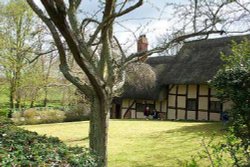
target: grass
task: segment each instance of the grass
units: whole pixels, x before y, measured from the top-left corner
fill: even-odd
[[[108,147],[109,155],[109,166],[114,167],[158,167],[162,166],[167,167],[181,166],[178,162],[180,160],[188,160],[193,155],[202,149],[200,144],[203,137],[208,137],[214,134],[218,137],[221,135],[220,127],[219,123],[184,122],[155,121],[136,120],[110,120],[109,143]],[[66,123],[37,125],[27,126],[22,126],[26,129],[40,133],[58,137],[66,143],[66,144],[71,145],[87,146],[88,140],[88,121],[82,122]]]

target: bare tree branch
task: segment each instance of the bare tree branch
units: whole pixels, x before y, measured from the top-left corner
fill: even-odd
[[[210,31],[206,32],[198,32],[185,35],[180,36],[173,39],[166,43],[161,46],[154,48],[148,51],[144,51],[136,53],[134,53],[127,57],[125,61],[126,62],[125,65],[127,65],[127,63],[135,58],[140,57],[146,54],[147,55],[149,56],[155,53],[159,53],[162,52],[168,48],[173,44],[182,42],[187,39],[200,36],[206,36],[212,34],[221,34],[226,33],[223,31]]]
[[[105,17],[105,20],[102,21],[96,29],[95,31],[88,42],[88,45],[91,45],[94,41],[97,36],[103,28],[104,27],[108,24],[110,24],[110,22],[116,18],[124,15],[134,10],[139,7],[143,4],[143,0],[139,0],[137,3],[131,6],[124,10],[119,12],[120,13],[114,13],[108,17]]]
[[[60,10],[67,10],[59,3],[57,3],[57,7],[55,6],[53,1],[46,0],[42,0],[42,2],[49,15],[51,19],[66,41],[76,62],[79,66],[85,73],[90,81],[93,87],[100,96],[103,95],[102,90],[103,92],[102,86],[105,85],[101,78],[97,77],[100,76],[96,74],[95,67],[92,65],[90,63],[84,56],[81,56],[81,49],[79,48],[79,44],[77,40],[73,34],[67,22],[65,15],[63,14],[58,13],[58,5],[60,8]],[[84,52],[85,56],[90,52]],[[66,11],[62,11],[62,13],[66,13]],[[65,70],[62,69],[64,72]],[[61,5],[62,7],[59,6]]]
[[[134,10],[139,7],[143,4],[143,0],[137,0],[139,1],[135,4],[122,11],[120,11],[119,13],[115,13],[110,17],[112,18],[119,17],[124,15]]]
[[[85,28],[88,24],[92,22],[98,24],[99,26],[100,22],[94,19],[90,18],[86,18],[82,20],[80,27],[81,31],[82,29],[86,29]]]
[[[238,0],[234,0],[234,2],[235,2],[242,8],[250,14],[250,10],[249,9],[244,6],[246,5],[241,4]]]
[[[51,32],[54,39],[55,39],[55,43],[57,47],[59,53],[60,61],[60,69],[63,74],[64,74],[65,78],[66,78],[70,81],[77,87],[82,91],[86,93],[86,95],[91,95],[92,91],[91,93],[92,88],[91,87],[81,83],[79,79],[80,78],[75,77],[71,74],[67,64],[66,55],[63,44],[57,31],[54,25],[51,21],[43,12],[34,2],[33,0],[27,0],[27,1],[33,10],[44,22],[48,27]]]
[[[121,52],[122,56],[121,60],[124,61],[126,56],[126,53],[125,55],[124,51],[121,46],[118,39],[114,36],[115,37],[113,37],[118,47],[120,52]]]

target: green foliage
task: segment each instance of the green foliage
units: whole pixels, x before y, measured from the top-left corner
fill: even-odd
[[[65,114],[64,111],[58,110],[48,110],[50,109],[39,111],[33,108],[31,108],[21,112],[15,112],[13,115],[13,120],[16,124],[20,125],[25,124],[35,124],[50,123],[54,123],[63,122],[65,118]]]
[[[218,92],[217,96],[222,100],[228,100],[233,102],[232,108],[229,112],[231,125],[233,129],[233,133],[243,141],[245,145],[249,145],[250,141],[250,42],[246,40],[238,44],[238,46],[235,42],[232,46],[232,54],[228,56],[222,55],[222,58],[226,63],[222,69],[218,71],[213,80],[211,84]]]
[[[222,53],[221,58],[225,63],[223,70],[228,69],[238,68],[242,67],[248,70],[249,72],[250,68],[250,45],[249,47],[250,41],[247,39],[246,39],[240,43],[232,42],[232,54],[228,56]]]
[[[188,161],[180,162],[181,165],[187,167],[196,167],[200,166],[200,163],[205,160],[205,161],[209,162],[209,166],[216,167],[229,166],[227,167],[236,166],[246,167],[250,165],[250,161],[249,152],[250,150],[246,151],[242,145],[242,141],[233,134],[231,130],[223,136],[223,140],[216,142],[213,137],[207,140],[204,137],[202,141],[202,148],[204,149],[197,154],[199,155],[193,156],[191,161]]]
[[[229,101],[233,102],[232,108],[228,111],[230,120],[229,118],[230,123],[223,141],[218,143],[213,143],[213,138],[206,145],[203,140],[203,145],[204,151],[199,154],[199,156],[193,158],[192,162],[185,162],[185,166],[198,166],[197,162],[201,160],[208,159],[211,166],[238,166],[236,167],[242,166],[243,167],[250,166],[250,98],[250,43],[247,39],[238,44],[233,41],[232,50],[232,54],[228,56],[222,54],[221,58],[225,63],[222,69],[219,70],[211,82],[211,86],[217,90],[217,96],[220,100],[225,101]]]
[[[220,100],[225,101],[229,101],[233,102],[232,108],[229,110],[230,122],[227,132],[224,136],[222,141],[218,142],[214,142],[212,137],[207,144],[204,139],[202,142],[203,150],[199,155],[193,157],[192,161],[187,161],[182,163],[183,166],[190,167],[194,167],[199,166],[199,162],[206,159],[210,162],[210,166],[217,167],[226,166],[230,166],[245,167],[250,166],[250,98],[250,43],[247,39],[239,44],[233,42],[232,49],[232,54],[228,56],[222,54],[221,58],[225,63],[222,69],[219,70],[211,82],[211,86],[217,90],[217,96]]]
[[[36,133],[25,130],[12,125],[10,121],[5,118],[0,118],[0,166],[81,166],[92,167],[96,166],[96,161],[94,157],[90,155],[86,149],[79,147],[68,147],[57,138],[52,137],[40,136]]]
[[[0,116],[8,117],[7,116],[8,112],[9,112],[8,108],[0,108]]]
[[[2,127],[8,125],[13,125],[13,121],[5,117],[0,116],[0,127]]]

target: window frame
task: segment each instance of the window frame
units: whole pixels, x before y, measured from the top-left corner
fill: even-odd
[[[188,111],[197,111],[198,107],[197,103],[198,103],[197,99],[195,98],[188,98],[186,101],[187,104],[186,105]],[[191,107],[190,105],[191,103]]]
[[[210,101],[210,105],[209,108],[210,112],[215,113],[221,113],[223,111],[222,106],[222,105],[221,101]]]

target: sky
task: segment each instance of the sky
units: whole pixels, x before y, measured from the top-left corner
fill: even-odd
[[[135,43],[138,37],[143,34],[147,34],[146,35],[149,41],[149,47],[151,48],[156,45],[158,37],[159,38],[168,31],[168,29],[172,23],[168,19],[172,17],[171,12],[169,8],[165,8],[166,3],[184,3],[189,0],[144,0],[144,4],[140,7],[122,17],[117,20],[115,25],[114,32],[116,36],[122,44],[126,45],[127,48],[132,51],[136,49]],[[82,0],[81,11],[80,17],[85,17],[87,16],[92,17],[93,13],[96,13],[100,7],[100,2],[97,0]],[[40,0],[33,0],[41,7],[42,7]],[[135,3],[137,0],[129,0],[132,1],[130,5]],[[121,2],[125,0],[117,0]]]
[[[183,3],[188,0],[145,0],[144,4],[140,7],[124,16],[120,18],[116,21],[115,30],[115,34],[116,36],[122,44],[126,45],[127,48],[131,50],[135,50],[136,48],[135,42],[138,37],[143,34],[146,34],[149,42],[149,48],[154,47],[157,43],[158,38],[159,38],[168,31],[170,26],[173,23],[169,20],[172,16],[172,11],[168,8],[166,8],[166,3],[178,3],[182,2]],[[84,15],[89,14],[95,13],[98,9],[98,2],[95,0],[86,0],[83,4],[82,8],[85,12]]]
[[[123,16],[116,20],[116,23],[114,27],[114,33],[126,50],[133,52],[137,51],[136,50],[136,41],[141,34],[146,34],[149,42],[149,49],[155,47],[158,43],[159,39],[166,34],[171,33],[173,29],[172,28],[172,24],[177,26],[182,27],[181,22],[172,22],[177,20],[173,14],[173,10],[168,6],[166,6],[166,3],[172,3],[183,4],[188,2],[190,0],[144,0],[144,4],[140,7],[133,11]],[[85,17],[93,17],[93,14],[97,12],[100,8],[100,1],[104,0],[82,0],[81,10],[79,14],[79,18],[82,19]],[[136,0],[128,0],[130,5],[138,1]],[[100,20],[101,13],[100,12],[95,16]],[[241,2],[246,1],[244,2],[249,2],[249,0],[238,0]],[[124,2],[124,0],[116,0],[119,2]],[[33,0],[39,3],[40,0]],[[249,23],[249,19],[244,22]],[[250,6],[250,2],[249,4],[248,8]],[[221,0],[214,0],[219,1]]]

